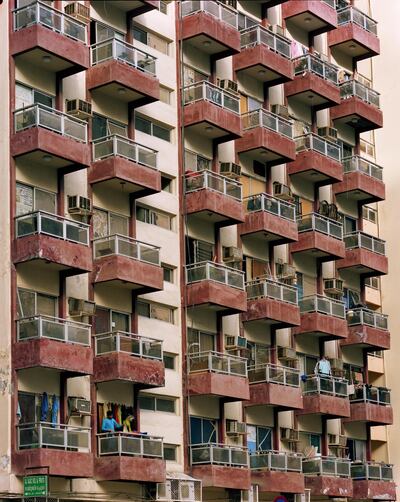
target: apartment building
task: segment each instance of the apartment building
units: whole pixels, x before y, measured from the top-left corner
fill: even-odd
[[[384,354],[390,346],[389,319],[381,305],[380,280],[389,267],[378,225],[378,203],[386,198],[381,166],[376,163],[374,131],[384,125],[371,61],[380,54],[379,28],[368,0],[188,0],[174,1],[138,0],[6,0],[0,5],[1,120],[1,256],[3,301],[0,310],[6,329],[1,332],[0,493],[3,498],[49,497],[53,499],[266,502],[279,496],[290,501],[397,499],[386,426],[394,421],[384,369]],[[112,430],[107,427],[107,417],[114,419]]]

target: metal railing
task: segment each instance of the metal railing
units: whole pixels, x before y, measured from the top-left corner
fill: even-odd
[[[349,326],[360,325],[364,325],[383,330],[388,330],[388,316],[384,314],[365,308],[352,308],[347,311],[347,320]]]
[[[16,9],[13,12],[14,32],[36,24],[42,25],[51,30],[83,43],[87,44],[87,25],[66,14],[51,7],[46,4],[39,2],[34,2],[30,4]]]
[[[154,458],[163,458],[163,438],[152,436],[146,434],[123,432],[109,432],[105,433],[97,434],[98,442],[98,456],[132,456]]]
[[[156,246],[139,241],[135,239],[117,234],[95,239],[93,242],[94,260],[105,256],[116,255],[120,255],[144,262],[156,265],[160,265],[160,248]]]
[[[322,2],[323,2],[330,6],[330,7],[335,9],[336,7],[336,0],[322,0]]]
[[[348,398],[348,381],[342,378],[325,375],[308,375],[303,384],[303,395],[314,394],[321,394],[328,395],[336,397],[344,398]]]
[[[250,452],[250,466],[251,470],[266,469],[274,471],[291,472],[302,472],[302,455],[298,453],[268,450],[270,451],[260,451]]]
[[[69,343],[90,346],[91,342],[91,326],[88,324],[45,315],[36,315],[32,316],[26,317],[17,320],[17,337],[18,341],[23,341],[27,340],[44,338]]]
[[[206,170],[191,174],[185,176],[185,193],[195,192],[204,189],[215,191],[240,201],[242,200],[242,185],[238,182],[216,173]]]
[[[381,255],[385,255],[385,241],[376,237],[367,234],[361,231],[357,231],[344,235],[344,241],[346,249],[353,249],[360,248],[368,250]]]
[[[340,458],[332,457],[322,457],[304,458],[302,462],[303,473],[306,475],[312,475],[331,476],[349,478],[350,476],[350,467],[351,463],[349,459]]]
[[[57,110],[41,104],[34,104],[14,111],[14,124],[15,132],[22,131],[34,127],[42,127],[70,138],[83,143],[87,143],[87,123],[79,119],[63,113]]]
[[[384,463],[369,461],[371,462],[353,462],[351,465],[351,478],[355,480],[368,480],[389,481],[393,481],[393,465]]]
[[[309,134],[301,136],[295,138],[296,152],[299,152],[305,150],[312,150],[317,152],[336,161],[340,162],[341,158],[341,154],[340,147],[336,144],[324,138],[310,132]]]
[[[245,358],[224,353],[220,353],[213,351],[205,351],[203,352],[189,354],[188,359],[188,367],[189,373],[210,372],[245,377],[247,376],[247,359]]]
[[[264,45],[273,51],[289,59],[291,58],[291,41],[283,36],[274,33],[270,30],[260,25],[253,26],[240,31],[241,39],[241,48],[252,47],[256,45]]]
[[[142,358],[162,360],[163,356],[162,341],[146,337],[140,336],[136,334],[120,331],[111,331],[113,332],[96,334],[94,338],[95,344],[95,356],[119,352]]]
[[[16,227],[16,234],[17,238],[37,234],[47,235],[53,237],[67,241],[85,245],[89,245],[89,225],[82,223],[49,213],[42,211],[37,211],[16,217],[15,221]]]
[[[277,384],[285,386],[296,387],[300,387],[300,371],[296,369],[288,367],[268,363],[248,368],[248,373],[249,383],[251,384],[264,382]]]
[[[311,54],[306,54],[299,57],[293,59],[294,69],[295,75],[302,75],[307,72],[313,73],[324,79],[325,79],[336,85],[338,84],[338,74],[339,68],[336,66],[323,60],[315,55]]]
[[[257,279],[257,280],[246,282],[246,289],[248,301],[249,300],[260,298],[269,298],[288,303],[296,305],[298,304],[298,291],[296,286],[286,284],[270,279]]]
[[[238,16],[236,11],[227,7],[221,3],[207,0],[183,0],[181,3],[181,14],[183,18],[189,15],[195,14],[199,12],[205,12],[222,21],[236,28],[238,27]]]
[[[238,96],[215,85],[205,80],[187,86],[183,88],[183,96],[185,105],[195,102],[205,100],[236,114],[240,114],[240,100]]]
[[[342,158],[342,164],[344,173],[355,172],[357,171],[367,175],[380,181],[384,180],[383,179],[383,169],[382,167],[359,156],[353,156],[349,157]]]
[[[300,233],[310,231],[316,231],[327,235],[336,239],[343,240],[343,225],[339,222],[326,217],[317,213],[312,213],[304,215],[298,217],[298,232]]]
[[[209,443],[203,444],[194,444],[190,445],[190,457],[191,465],[208,464],[229,466],[230,467],[249,467],[249,457],[247,448],[238,446],[231,446],[223,444]]]
[[[293,137],[293,126],[292,121],[286,119],[267,110],[261,108],[242,114],[242,121],[243,129],[246,130],[258,127],[263,127],[278,133],[292,139]]]
[[[186,280],[187,284],[193,283],[206,280],[209,280],[227,285],[239,289],[244,290],[244,272],[235,269],[221,264],[209,261],[195,263],[190,265],[186,265]]]
[[[362,83],[356,80],[350,80],[340,84],[340,95],[342,100],[344,100],[353,97],[357,97],[367,103],[376,106],[378,109],[380,106],[380,94],[376,91],[368,87]]]
[[[354,393],[350,397],[350,402],[359,402],[370,403],[379,405],[388,406],[391,404],[390,389],[383,387],[378,387],[367,384],[357,384],[354,389]]]
[[[335,299],[325,296],[316,294],[304,297],[299,300],[300,313],[310,313],[315,312],[344,319],[345,319],[346,315],[345,310],[345,304],[343,301]]]
[[[23,423],[17,426],[18,446],[19,450],[25,449],[46,448],[50,448],[67,451],[90,452],[90,428],[44,422]]]
[[[113,38],[111,38],[91,46],[91,66],[110,60],[117,60],[144,72],[152,75],[156,75],[156,58],[145,52],[134,47],[126,42]]]
[[[120,135],[110,135],[93,141],[92,144],[94,161],[101,160],[113,156],[119,156],[129,160],[152,168],[157,169],[157,151],[148,147],[142,145]]]
[[[375,35],[377,35],[377,22],[357,8],[351,6],[347,6],[337,11],[338,21],[338,25],[353,23],[357,25]]]
[[[264,193],[249,196],[243,199],[245,208],[248,212],[261,211],[265,211],[285,219],[295,222],[296,220],[296,207],[294,204],[290,203],[268,194]]]

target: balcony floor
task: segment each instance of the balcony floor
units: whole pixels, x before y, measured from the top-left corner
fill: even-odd
[[[166,468],[164,460],[157,458],[147,458],[128,456],[105,456],[95,458],[94,463],[94,476],[97,481],[132,481],[156,483],[164,482],[166,475]]]
[[[294,329],[294,336],[312,335],[321,338],[322,338],[326,341],[338,339],[346,340],[348,335],[348,325],[346,319],[342,319],[337,317],[316,312],[310,312],[300,314],[300,326]]]
[[[360,172],[350,172],[344,174],[343,181],[339,183],[334,184],[332,188],[334,194],[338,200],[349,200],[349,199],[366,204],[382,201],[385,199],[385,186],[384,182]]]
[[[390,481],[368,480],[353,480],[353,499],[358,500],[385,500],[396,501],[396,484]]]
[[[296,305],[269,298],[261,298],[257,299],[248,300],[247,305],[247,311],[242,316],[242,322],[261,321],[273,325],[279,329],[284,328],[298,326],[300,323],[300,314],[299,307]]]
[[[12,463],[13,473],[20,476],[24,476],[30,474],[34,468],[35,474],[46,474],[52,476],[60,476],[68,478],[89,478],[93,477],[93,457],[91,453],[86,453],[75,451],[65,451],[54,449],[37,448],[17,451],[12,454]]]
[[[312,0],[291,0],[285,2],[282,7],[282,16],[286,23],[291,24],[300,29],[317,34],[324,33],[337,27],[337,17],[336,10],[323,2]]]
[[[283,411],[294,410],[303,408],[303,397],[301,389],[298,387],[294,387],[267,382],[263,382],[259,383],[250,384],[250,400],[244,403],[244,407],[253,406],[272,406],[278,408],[279,411]]]
[[[304,492],[305,484],[304,476],[302,473],[294,472],[289,472],[271,471],[267,470],[263,471],[251,470],[251,478],[252,484],[257,484],[261,493],[275,493],[279,494],[283,492],[288,493],[298,494]]]
[[[343,241],[317,231],[312,231],[300,232],[299,234],[298,241],[290,244],[290,253],[295,254],[305,254],[310,256],[313,258],[318,258],[322,261],[331,261],[346,257],[345,245]]]
[[[190,395],[217,396],[223,398],[226,402],[231,401],[248,400],[250,397],[249,384],[248,379],[240,376],[222,374],[204,371],[204,372],[193,373],[189,374],[188,383],[188,391]]]
[[[354,326],[349,326],[347,339],[341,341],[341,346],[356,346],[367,349],[371,351],[386,350],[390,349],[390,333],[388,330],[384,330],[364,325],[358,325]]]
[[[345,398],[322,394],[307,394],[303,396],[303,409],[296,412],[299,415],[325,415],[329,416],[329,419],[350,417],[350,402],[348,398]]]
[[[229,315],[237,313],[245,312],[247,308],[246,300],[247,296],[245,291],[217,282],[206,280],[186,285],[187,308],[204,308],[206,313],[210,309],[221,312],[224,315]]]
[[[388,258],[385,256],[363,248],[356,248],[354,249],[347,249],[343,259],[338,260],[337,265],[337,270],[348,270],[354,273],[362,275],[365,277],[373,277],[388,274]]]
[[[244,223],[239,226],[239,232],[242,238],[265,242],[266,241],[273,241],[276,245],[284,244],[298,240],[298,234],[296,222],[284,219],[279,216],[266,211],[256,211],[246,213]]]
[[[244,221],[244,213],[241,201],[213,190],[203,189],[193,192],[187,193],[185,197],[185,205],[186,213],[195,217],[202,221],[217,223],[221,226],[233,225]]]
[[[335,124],[346,125],[352,127],[358,132],[364,132],[382,128],[383,124],[383,114],[380,109],[373,105],[369,104],[357,97],[351,97],[341,101],[341,104],[331,109],[331,120],[333,120]]]
[[[339,87],[332,82],[330,82],[315,74],[309,72],[304,75],[299,75],[295,76],[293,81],[284,84],[285,96],[290,99],[293,99],[309,107],[311,105],[318,110],[334,106],[340,104],[340,94]]]
[[[352,498],[353,492],[353,484],[351,478],[343,478],[331,476],[327,476],[305,476],[305,487],[311,490],[311,495],[317,497],[325,496],[329,497]]]
[[[356,61],[376,56],[380,54],[380,42],[378,37],[357,25],[353,23],[349,23],[344,25],[338,26],[336,30],[334,30],[328,34],[328,45],[331,49],[334,55],[337,51],[351,56]]]
[[[206,465],[194,465],[191,469],[191,474],[193,477],[202,481],[202,487],[208,487],[244,490],[249,490],[251,483],[251,476],[250,469],[246,468],[212,465],[204,464]]]
[[[343,180],[343,170],[342,165],[340,162],[312,150],[306,150],[297,153],[295,161],[288,164],[288,173],[291,177],[300,179],[310,183],[317,183],[321,186],[328,184],[334,184],[333,189],[336,183]]]
[[[393,410],[391,406],[385,405],[380,405],[368,402],[351,402],[350,407],[351,414],[350,417],[344,420],[345,423],[360,422],[368,423],[375,426],[380,425],[393,425]]]

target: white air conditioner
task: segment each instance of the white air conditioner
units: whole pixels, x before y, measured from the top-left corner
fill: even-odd
[[[320,127],[322,128],[318,128],[318,135],[327,139],[331,141],[336,142],[337,140],[337,129],[330,127]]]
[[[66,113],[75,117],[82,119],[86,119],[92,116],[92,105],[88,102],[81,99],[73,99],[69,100],[66,100]]]
[[[231,162],[221,162],[220,165],[220,174],[223,174],[224,176],[233,177],[239,177],[241,174],[241,166],[238,164]]]
[[[298,359],[297,354],[295,349],[290,347],[278,347],[278,359],[281,359],[287,361],[292,360],[296,360]]]
[[[294,266],[290,264],[286,263],[281,263],[277,262],[276,265],[276,270],[277,278],[281,280],[286,279],[295,279],[296,277],[296,270]]]
[[[96,306],[95,302],[89,301],[88,300],[72,298],[70,297],[68,301],[69,307],[69,315],[72,317],[84,316],[84,315],[88,316],[92,316],[95,314],[95,310]]]
[[[309,489],[305,489],[304,493],[296,494],[294,496],[294,502],[310,502],[311,500],[311,490]]]
[[[232,246],[224,248],[223,259],[224,262],[241,262],[243,259],[243,252],[241,248],[240,248]]]
[[[288,119],[290,118],[289,111],[288,107],[284,105],[279,104],[275,104],[271,106],[271,112],[282,117]]]
[[[219,81],[219,86],[223,89],[231,92],[237,94],[238,92],[238,86],[237,82],[227,79],[223,79]]]
[[[258,502],[259,498],[258,491],[258,485],[251,485],[251,486],[249,490],[242,490],[241,493],[241,502]]]
[[[285,200],[291,200],[292,198],[292,194],[291,190],[288,186],[278,182],[274,182],[273,185],[273,192],[274,196],[280,199]]]
[[[294,429],[288,428],[281,428],[281,440],[283,441],[294,442],[298,442],[299,440],[299,431]]]
[[[76,195],[68,195],[68,211],[70,214],[74,214],[87,215],[91,213],[91,203],[90,199],[82,196]]]
[[[192,481],[188,481],[180,480],[179,483],[179,501],[182,502],[193,502],[195,499],[195,489],[194,484]]]
[[[324,279],[324,291],[325,293],[336,294],[342,294],[343,292],[343,280],[336,278],[330,278],[328,279]]]
[[[228,436],[232,435],[236,436],[237,435],[245,435],[247,432],[246,427],[246,423],[240,422],[236,421],[238,420],[233,420],[227,419],[226,422],[226,433]]]
[[[80,415],[78,416],[86,415],[90,415],[91,413],[91,403],[90,401],[83,398],[72,397],[68,397],[68,406],[71,415]]]
[[[285,31],[283,27],[279,25],[275,24],[274,25],[270,25],[268,28],[274,33],[281,36],[285,36]]]
[[[156,494],[156,500],[159,501],[171,501],[172,499],[171,480],[167,480],[163,483],[157,483]]]
[[[225,348],[229,350],[230,349],[242,349],[247,348],[247,339],[244,337],[233,335],[225,335]]]
[[[81,3],[77,2],[72,2],[64,7],[64,12],[69,15],[80,21],[85,23],[89,23],[90,19],[90,8]]]
[[[335,434],[329,434],[328,437],[328,444],[329,446],[346,447],[347,443],[347,437],[343,435]]]

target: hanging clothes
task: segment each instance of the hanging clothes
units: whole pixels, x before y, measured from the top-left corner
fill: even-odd
[[[46,392],[44,392],[42,396],[41,402],[41,406],[40,421],[45,422],[47,421],[48,409],[49,405],[48,400],[48,396]]]
[[[59,398],[55,395],[54,394],[52,398],[52,402],[51,421],[53,426],[55,426],[58,422],[59,401]]]

